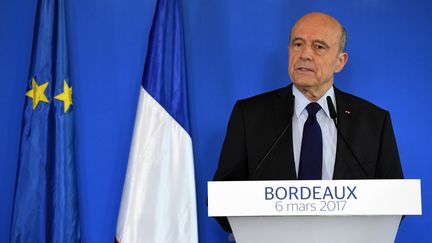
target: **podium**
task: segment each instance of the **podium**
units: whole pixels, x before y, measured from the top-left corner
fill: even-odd
[[[379,243],[394,242],[402,215],[421,215],[421,189],[420,180],[323,180],[319,181],[234,181],[208,182],[208,213],[210,217],[228,217],[235,239],[237,243],[304,243],[365,243]]]

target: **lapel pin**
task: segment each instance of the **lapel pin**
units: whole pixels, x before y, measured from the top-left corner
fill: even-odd
[[[351,114],[351,111],[349,110],[345,110],[345,113],[349,115]]]

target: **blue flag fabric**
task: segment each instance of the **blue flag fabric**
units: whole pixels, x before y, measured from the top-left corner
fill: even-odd
[[[157,2],[152,26],[148,43],[148,49],[142,83],[143,88],[160,104],[190,134],[190,130],[187,91],[186,65],[184,49],[182,14],[180,0],[159,0]]]
[[[74,150],[74,123],[72,101],[72,87],[69,70],[66,29],[65,5],[64,0],[38,0],[31,62],[23,116],[22,133],[12,216],[10,236],[10,242],[80,242],[80,230],[77,185]]]

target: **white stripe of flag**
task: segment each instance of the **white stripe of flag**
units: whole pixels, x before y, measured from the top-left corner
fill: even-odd
[[[128,165],[117,228],[116,238],[119,243],[198,243],[195,185],[191,136],[184,129],[142,86],[141,89]]]

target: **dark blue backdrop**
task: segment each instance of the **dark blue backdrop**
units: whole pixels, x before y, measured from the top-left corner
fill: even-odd
[[[229,114],[235,100],[286,85],[290,82],[287,76],[287,45],[290,28],[301,15],[311,11],[324,11],[338,18],[348,30],[348,43],[349,61],[343,72],[336,76],[336,85],[344,90],[363,97],[386,109],[390,110],[406,178],[422,178],[423,190],[423,217],[406,217],[399,231],[397,242],[430,242],[430,230],[432,223],[431,159],[428,153],[431,149],[432,123],[430,92],[432,85],[429,74],[432,70],[430,40],[432,36],[432,1],[365,0],[359,1],[338,1],[235,0],[184,0],[183,4],[192,132],[194,145],[200,242],[226,242],[226,236],[214,221],[206,217],[206,182],[210,180],[215,169]],[[71,63],[71,77],[74,81],[74,103],[76,115],[77,155],[83,242],[112,242],[115,231],[135,114],[137,100],[147,45],[147,38],[154,7],[154,0],[76,0],[68,2],[68,20]],[[0,0],[0,242],[7,242],[8,236],[25,90],[29,68],[36,0]]]

